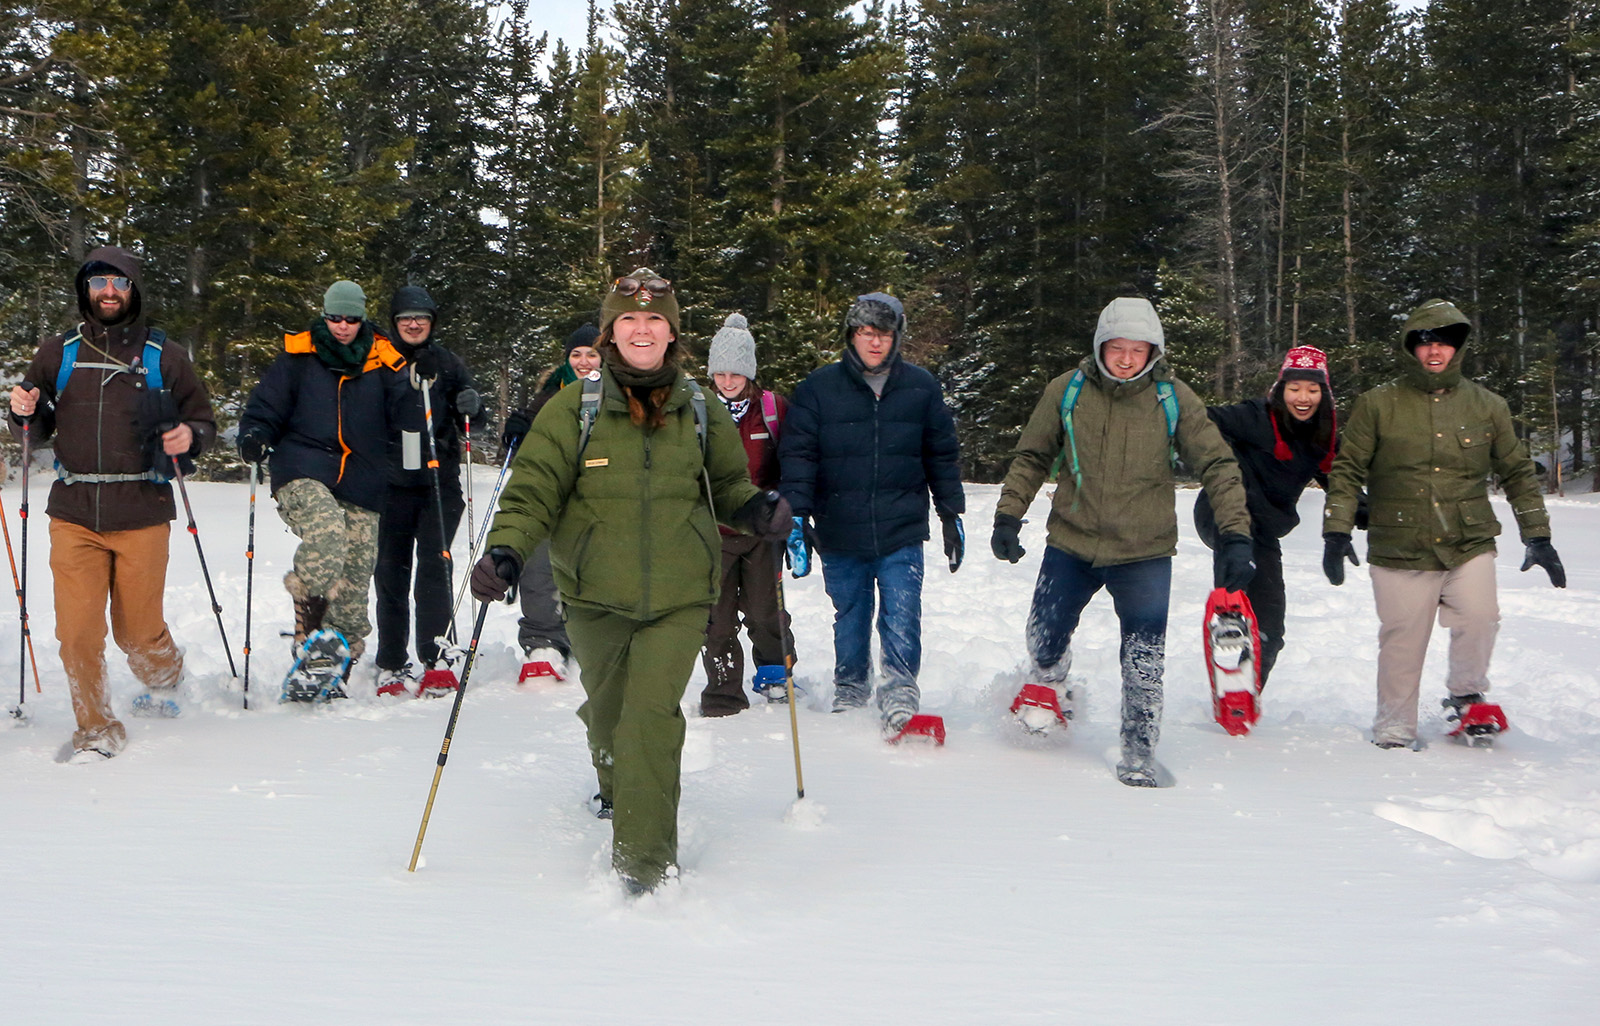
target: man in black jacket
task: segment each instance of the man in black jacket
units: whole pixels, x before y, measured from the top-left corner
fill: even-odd
[[[963,556],[964,538],[960,519],[964,506],[954,420],[931,373],[900,358],[906,321],[900,301],[882,292],[859,296],[845,317],[842,359],[810,374],[794,392],[780,445],[781,491],[794,510],[797,535],[809,536],[808,517],[815,521],[815,545],[822,558],[825,586],[835,608],[835,712],[865,705],[872,693],[870,677],[871,631],[876,593],[884,681],[876,696],[886,733],[896,733],[919,708],[922,545],[929,537],[929,493],[943,526],[944,550],[953,573]],[[809,571],[808,545],[797,540],[790,543],[797,577]]]
[[[436,335],[437,308],[429,293],[419,286],[405,286],[391,298],[390,315],[397,350],[407,362],[412,390],[409,400],[413,422],[424,414],[421,388],[427,387],[432,416],[422,432],[432,431],[439,465],[436,473],[428,467],[428,440],[424,433],[402,430],[391,443],[388,496],[379,522],[377,567],[375,575],[377,631],[377,692],[381,695],[415,694],[420,677],[407,658],[413,557],[415,551],[416,652],[423,667],[434,667],[441,655],[437,640],[449,628],[453,595],[445,552],[455,536],[464,507],[461,477],[461,427],[466,417],[479,417],[481,402],[468,369],[459,357],[439,344]]]

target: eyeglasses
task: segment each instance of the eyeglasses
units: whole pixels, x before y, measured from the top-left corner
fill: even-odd
[[[364,319],[362,316],[351,316],[324,314],[324,320],[332,324],[361,324]]]
[[[1431,329],[1422,329],[1417,332],[1417,340],[1419,344],[1436,344],[1449,346],[1454,348],[1457,342]]]
[[[642,289],[654,296],[661,297],[668,295],[673,291],[671,281],[658,277],[643,280],[631,277],[621,277],[614,282],[613,291],[624,296],[632,296],[636,294]]]
[[[397,324],[416,325],[431,323],[432,318],[427,315],[424,314],[420,315],[403,315],[395,318]]]
[[[115,276],[97,275],[89,278],[88,284],[91,291],[99,291],[105,289],[108,285],[117,292],[128,292],[132,287],[131,279],[124,276]]]

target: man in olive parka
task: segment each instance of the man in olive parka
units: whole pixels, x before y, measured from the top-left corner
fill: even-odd
[[[777,542],[787,535],[792,518],[787,502],[752,485],[739,432],[722,403],[709,402],[679,367],[678,305],[670,283],[644,267],[619,280],[604,298],[598,348],[603,366],[573,387],[560,390],[538,413],[518,450],[487,541],[489,550],[472,571],[472,593],[483,602],[499,598],[519,580],[526,559],[548,537],[552,567],[587,699],[580,710],[598,780],[596,814],[613,820],[613,866],[632,893],[648,892],[669,876],[676,859],[680,760],[686,729],[679,705],[704,640],[706,624],[721,584],[719,522]],[[600,397],[586,440],[583,429],[583,395],[598,384]]]
[[[1415,746],[1421,672],[1435,615],[1451,631],[1446,707],[1457,716],[1489,689],[1487,670],[1499,624],[1494,562],[1500,525],[1487,497],[1490,476],[1497,478],[1510,502],[1527,554],[1521,570],[1542,565],[1556,587],[1565,587],[1565,571],[1550,541],[1550,528],[1534,463],[1514,431],[1507,403],[1499,395],[1463,377],[1461,368],[1471,322],[1450,302],[1431,298],[1411,312],[1401,332],[1400,377],[1359,396],[1341,435],[1341,449],[1332,466],[1324,514],[1324,571],[1333,585],[1343,584],[1345,559],[1358,564],[1351,541],[1359,494],[1364,484],[1370,497],[1368,557],[1380,626],[1376,714],[1372,742],[1384,749]]]
[[[1174,377],[1164,357],[1164,332],[1152,304],[1139,297],[1122,297],[1105,306],[1096,325],[1092,353],[1074,370],[1048,383],[1019,440],[998,503],[991,546],[996,556],[1016,563],[1024,553],[1019,540],[1022,517],[1059,458],[1061,469],[1047,524],[1047,541],[1025,633],[1035,682],[1053,685],[1061,696],[1071,659],[1069,646],[1083,609],[1102,586],[1111,593],[1121,626],[1122,714],[1120,780],[1130,786],[1158,786],[1153,754],[1159,735],[1166,626],[1177,532],[1173,454],[1180,456],[1202,481],[1215,511],[1219,537],[1214,558],[1215,585],[1240,591],[1253,575],[1251,525],[1242,478],[1235,456],[1192,389]]]

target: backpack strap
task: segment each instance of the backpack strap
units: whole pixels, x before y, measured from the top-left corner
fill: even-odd
[[[77,355],[83,339],[81,323],[64,342],[62,362],[55,383],[55,392],[58,397],[62,394],[74,370],[78,367],[106,370],[116,373],[137,373],[143,376],[149,388],[156,389],[163,387],[161,371],[161,355],[167,336],[160,328],[153,328],[149,330],[138,365],[131,367],[113,363],[78,361]]]
[[[1175,445],[1175,434],[1179,419],[1179,405],[1172,383],[1165,381],[1157,381],[1156,386],[1157,396],[1165,414],[1168,429],[1169,447],[1169,457],[1172,465],[1176,467],[1178,460]]]
[[[1082,490],[1082,477],[1076,445],[1072,414],[1087,377],[1080,368],[1075,370],[1064,391],[1060,406],[1060,413],[1067,444],[1058,455],[1051,475],[1058,475],[1065,457],[1070,454],[1071,463],[1070,467],[1075,489],[1074,494],[1074,506],[1076,506],[1078,493]]]
[[[692,391],[691,402],[694,417],[697,440],[702,454],[702,464],[708,447],[707,438],[707,408],[705,394],[700,384],[690,377],[688,381]]]
[[[771,391],[763,390],[761,394],[761,403],[762,415],[767,427],[772,444],[776,445],[778,439],[780,427],[775,396]]]
[[[580,460],[585,450],[596,419],[603,391],[603,381],[598,373],[594,373],[582,379],[582,390],[579,413],[580,421],[580,435],[577,453]]]

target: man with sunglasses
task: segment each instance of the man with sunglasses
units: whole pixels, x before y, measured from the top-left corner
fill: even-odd
[[[164,619],[163,598],[171,520],[177,515],[170,485],[174,459],[197,456],[216,436],[210,398],[185,349],[147,325],[137,258],[122,249],[104,246],[92,252],[75,279],[81,323],[42,344],[10,398],[12,434],[37,448],[53,437],[57,472],[48,503],[57,636],[77,723],[71,744],[73,762],[93,762],[116,755],[126,744],[126,728],[113,713],[106,682],[105,645],[108,602],[115,640],[145,692],[134,698],[135,714],[177,715],[185,664]]]
[[[895,736],[919,709],[920,631],[923,545],[929,538],[929,496],[941,522],[943,547],[952,573],[963,558],[964,538],[960,517],[964,510],[955,425],[935,377],[901,358],[906,321],[900,300],[881,292],[858,296],[844,317],[841,360],[812,372],[794,391],[780,444],[781,491],[794,510],[796,535],[789,544],[795,576],[809,572],[810,520],[814,521],[826,589],[835,609],[834,713],[865,706],[873,694],[870,659],[874,604],[882,604],[877,619],[884,679],[875,696],[885,735]]]
[[[423,431],[420,408],[413,405],[405,359],[365,316],[366,294],[356,282],[341,279],[326,290],[321,316],[305,331],[285,336],[284,348],[250,394],[240,425],[238,448],[245,461],[258,464],[270,458],[270,484],[281,518],[301,540],[284,582],[295,607],[294,653],[298,655],[307,636],[326,626],[342,633],[349,649],[348,671],[361,656],[369,630],[368,597],[377,555],[378,525],[389,485],[389,444],[404,431]]]
[[[1382,749],[1416,748],[1421,673],[1435,619],[1450,630],[1445,708],[1452,735],[1492,723],[1476,723],[1470,713],[1490,687],[1487,671],[1499,625],[1495,569],[1496,539],[1501,529],[1488,497],[1489,478],[1497,478],[1510,504],[1526,549],[1522,572],[1540,565],[1556,588],[1566,587],[1565,570],[1553,546],[1537,471],[1514,427],[1505,399],[1463,376],[1462,364],[1471,324],[1458,308],[1442,299],[1430,299],[1412,311],[1401,331],[1398,378],[1359,396],[1341,435],[1341,448],[1331,467],[1324,517],[1324,572],[1334,586],[1344,583],[1344,563],[1359,564],[1351,540],[1362,485],[1370,495],[1368,553],[1372,586],[1380,622],[1376,714],[1371,742]]]

